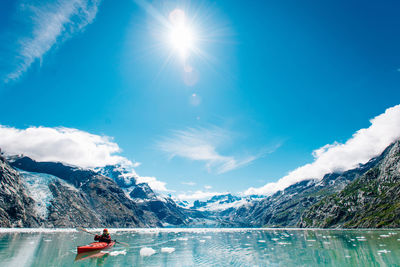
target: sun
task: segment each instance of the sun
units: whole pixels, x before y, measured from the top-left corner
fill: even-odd
[[[192,28],[189,24],[186,18],[183,10],[179,9],[175,9],[169,14],[170,26],[168,40],[173,49],[178,52],[178,53],[183,59],[187,58],[190,52],[194,49],[196,36]]]

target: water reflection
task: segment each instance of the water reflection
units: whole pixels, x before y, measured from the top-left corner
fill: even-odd
[[[130,231],[115,230],[110,232],[115,239],[131,244],[129,248],[116,245],[112,250],[87,253],[76,255],[76,246],[90,243],[92,237],[77,232],[33,233],[0,233],[0,266],[154,266],[315,266],[319,265],[340,266],[397,266],[400,261],[400,254],[398,248],[400,244],[399,231],[357,231],[321,230],[268,230],[234,229],[227,230],[213,229],[155,229],[139,230],[135,229]]]

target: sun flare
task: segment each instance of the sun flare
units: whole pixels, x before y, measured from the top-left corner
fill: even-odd
[[[182,58],[186,58],[190,52],[194,47],[195,35],[193,30],[188,23],[185,17],[184,11],[180,9],[175,9],[170,13],[169,17],[171,25],[169,34],[168,38],[171,45],[173,49],[177,51]]]

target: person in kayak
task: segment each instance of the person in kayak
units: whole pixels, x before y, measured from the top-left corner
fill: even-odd
[[[109,235],[108,229],[104,229],[102,235],[95,235],[94,239],[95,241],[104,242],[110,243],[112,241],[111,238],[110,233]]]

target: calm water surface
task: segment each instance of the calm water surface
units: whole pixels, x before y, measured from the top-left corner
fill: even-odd
[[[0,266],[286,266],[400,266],[400,230],[372,230],[352,230],[346,231],[338,230],[239,229],[110,229],[113,238],[130,244],[129,249],[118,245],[110,250],[86,255],[82,258],[77,258],[76,246],[88,244],[93,240],[91,235],[71,230],[48,231],[48,230],[35,231],[26,229],[17,232],[6,229],[0,229]]]

